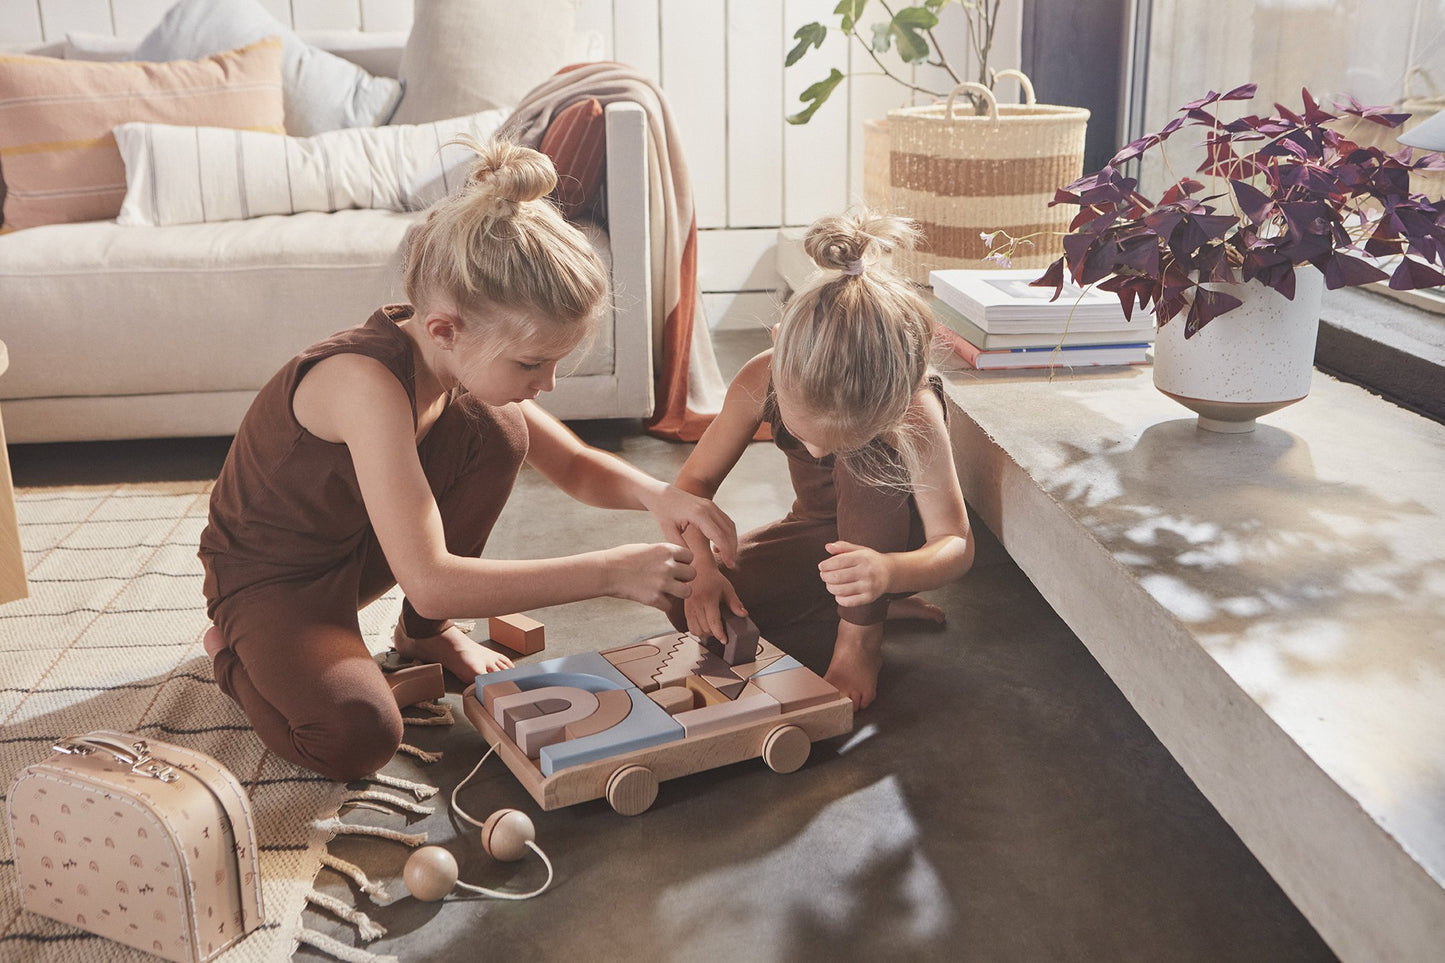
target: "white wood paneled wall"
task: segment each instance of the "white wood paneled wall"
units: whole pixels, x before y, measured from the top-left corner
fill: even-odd
[[[834,27],[836,0],[579,0],[578,27],[602,36],[604,56],[630,64],[660,82],[674,111],[693,178],[699,228],[700,274],[711,324],[768,322],[776,312],[778,277],[772,263],[778,227],[804,225],[861,197],[863,178],[861,122],[909,102],[908,91],[880,75],[851,77],[805,127],[787,125],[783,117],[799,108],[798,93],[836,66],[843,71],[876,71],[864,50],[832,29],[823,49],[811,51],[795,68],[782,66],[797,27],[815,20]],[[70,31],[140,38],[158,21],[173,0],[0,0],[0,49],[21,49],[64,39]],[[406,31],[411,24],[411,0],[260,0],[276,17],[298,30]],[[1019,65],[1020,4],[1006,4],[1011,18],[998,27],[992,64],[1000,69]],[[959,10],[951,8],[937,31],[953,62],[970,72],[965,22]],[[943,88],[937,68],[919,68],[916,79]],[[880,4],[871,4],[868,18],[885,18]]]

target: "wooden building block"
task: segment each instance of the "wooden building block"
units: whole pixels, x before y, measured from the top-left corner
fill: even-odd
[[[543,624],[527,616],[519,614],[504,615],[488,618],[489,639],[493,642],[522,655],[526,655],[541,651],[545,645],[545,628]]]
[[[706,682],[728,700],[734,699],[746,684],[746,680],[740,678],[733,673],[730,666],[719,656],[710,652],[694,668],[694,676]]]
[[[661,652],[657,645],[649,643],[640,643],[602,651],[600,654],[615,666],[619,666],[626,662],[644,658],[650,658],[659,656]]]
[[[494,700],[494,717],[506,728],[510,720],[513,733],[512,738],[523,754],[532,759],[537,759],[542,748],[564,740],[566,726],[586,719],[598,711],[600,704],[598,696],[592,692],[568,686],[547,686]],[[531,714],[533,708],[541,709],[541,713]]]
[[[749,677],[753,679],[770,674],[804,667],[801,663],[792,656],[784,654],[781,657],[760,668]]]
[[[489,715],[492,714],[493,702],[497,697],[514,694],[521,690],[515,681],[498,681],[479,687],[478,691],[479,699]]]
[[[446,694],[444,675],[441,665],[434,663],[429,663],[402,668],[383,675],[398,706],[402,708],[443,698]]]
[[[701,703],[699,696],[693,689],[683,685],[658,688],[646,694],[670,715],[697,708]]]
[[[691,635],[681,635],[653,678],[657,686],[663,687],[682,683],[709,654],[701,642]]]
[[[674,632],[651,638],[640,643],[606,651],[600,654],[634,685],[646,693],[659,687],[655,677],[681,640],[691,638],[685,634]]]
[[[694,674],[684,678],[682,687],[689,689],[697,695],[698,707],[732,701],[706,680]]]
[[[589,736],[613,727],[623,721],[631,711],[632,701],[627,690],[617,690],[597,691],[598,710],[586,719],[566,725],[564,732],[564,740],[571,740]]]
[[[627,717],[613,727],[593,735],[552,744],[542,748],[539,763],[541,774],[546,778],[564,769],[682,739],[685,733],[683,727],[638,689],[627,689],[633,705]]]
[[[782,706],[782,711],[787,712],[837,700],[840,694],[836,688],[809,669],[801,667],[774,672],[766,672],[754,676],[750,682],[777,700]]]
[[[683,726],[688,738],[693,737],[781,714],[783,709],[778,700],[765,692],[743,698],[706,706],[676,715],[673,719]]]
[[[560,698],[547,699],[535,697],[530,690],[521,690],[515,693],[494,695],[491,701],[490,711],[493,718],[503,729],[509,738],[516,740],[515,726],[519,721],[538,717],[547,713],[561,711],[569,707],[570,702]]]
[[[504,681],[516,682],[521,689],[535,688],[541,685],[558,684],[572,685],[595,692],[603,688],[627,688],[635,685],[599,652],[583,652],[517,665],[509,669],[494,671],[478,677],[477,683],[480,688]]]
[[[747,679],[784,657],[784,653],[774,645],[766,640],[760,638],[756,655],[752,662],[734,664],[731,671],[740,678]]]
[[[758,628],[749,617],[737,615],[725,609],[723,613],[726,638],[722,640],[710,637],[707,641],[708,648],[717,653],[729,666],[756,661],[760,636]]]

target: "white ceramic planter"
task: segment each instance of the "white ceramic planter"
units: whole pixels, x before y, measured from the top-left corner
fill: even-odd
[[[1303,399],[1309,391],[1324,284],[1323,275],[1312,267],[1297,268],[1295,298],[1289,300],[1263,284],[1206,285],[1217,290],[1225,290],[1244,301],[1242,305],[1212,320],[1192,338],[1184,339],[1184,317],[1179,315],[1157,330],[1153,371],[1155,385],[1160,391],[1199,414],[1198,426],[1218,432],[1246,432],[1254,429],[1256,418]]]

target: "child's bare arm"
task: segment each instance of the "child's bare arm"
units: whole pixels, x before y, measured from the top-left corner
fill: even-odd
[[[909,429],[916,433],[919,464],[913,468],[916,503],[922,520],[926,539],[922,547],[907,552],[883,553],[848,542],[834,542],[826,546],[832,556],[818,566],[824,581],[841,606],[865,605],[886,593],[922,591],[940,586],[964,574],[973,565],[974,545],[966,508],[954,464],[942,406],[930,389],[922,390],[909,411]]]
[[[721,411],[706,430],[677,476],[676,488],[710,499],[753,439],[762,420],[763,402],[766,395],[771,355],[769,350],[748,361],[730,385]],[[725,604],[737,615],[747,615],[731,584],[717,569],[706,541],[692,528],[683,534],[693,553],[698,577],[693,586],[694,592],[686,599],[685,608],[689,631],[700,636],[726,637],[721,607]],[[722,561],[731,565],[733,560],[725,557]]]
[[[405,390],[381,364],[364,356],[347,354],[326,359],[309,371],[297,392],[296,411],[304,426],[322,438],[348,446],[367,513],[399,585],[422,616],[442,618],[482,617],[600,596],[617,596],[663,608],[668,596],[685,597],[694,573],[688,548],[666,544],[634,545],[554,559],[498,560],[459,557],[447,552],[443,522],[418,459],[410,403]]]
[[[654,515],[668,540],[682,545],[685,531],[695,529],[717,546],[727,561],[736,559],[736,530],[731,519],[709,499],[690,494],[659,480],[619,458],[583,443],[573,432],[530,400],[521,405],[529,430],[528,462],[564,491],[581,502],[601,508],[647,510]]]

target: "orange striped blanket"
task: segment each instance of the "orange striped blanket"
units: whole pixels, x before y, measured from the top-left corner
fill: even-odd
[[[593,97],[602,105],[619,100],[641,104],[647,115],[650,140],[650,212],[654,285],[661,281],[661,298],[654,297],[654,369],[657,373],[656,407],[646,426],[657,437],[694,442],[721,407],[725,387],[716,363],[710,332],[702,312],[697,273],[697,231],[691,183],[673,117],[664,94],[653,81],[628,66],[613,62],[595,62],[568,67],[528,92],[498,133],[526,146],[539,147],[550,122],[569,105]],[[603,153],[593,152],[596,164],[603,164]]]

